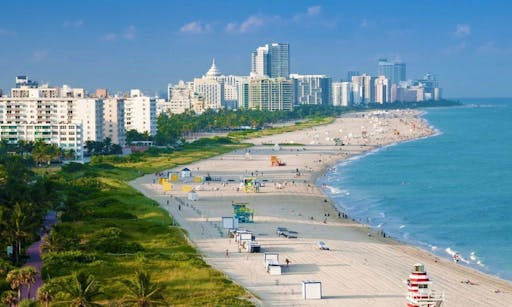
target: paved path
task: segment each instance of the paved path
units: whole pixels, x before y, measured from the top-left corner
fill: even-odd
[[[41,274],[42,262],[41,253],[41,249],[40,249],[43,237],[47,235],[50,229],[57,221],[56,212],[51,210],[46,216],[40,234],[41,239],[30,246],[27,251],[28,260],[24,267],[30,266],[34,267],[37,271],[35,282],[30,289],[30,293],[27,293],[28,288],[24,286],[22,289],[22,299],[36,299],[37,289],[42,286],[43,283]]]

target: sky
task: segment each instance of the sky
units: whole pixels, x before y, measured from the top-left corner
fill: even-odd
[[[345,77],[349,69],[376,75],[378,58],[399,59],[407,64],[407,77],[412,80],[430,72],[438,77],[445,97],[512,97],[509,75],[512,70],[512,2],[502,1],[443,0],[397,1],[317,1],[287,0],[229,1],[225,0],[205,1],[60,0],[46,1],[25,0],[2,2],[0,24],[0,87],[6,91],[13,87],[16,75],[27,75],[33,80],[59,86],[64,84],[92,91],[97,88],[106,88],[113,93],[137,87],[149,95],[165,93],[167,84],[202,76],[210,68],[213,57],[222,74],[248,75],[250,71],[250,51],[269,42],[290,43],[290,72],[302,74],[326,74],[336,81]]]

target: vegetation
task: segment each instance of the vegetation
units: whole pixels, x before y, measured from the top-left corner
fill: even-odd
[[[85,142],[85,146],[87,150],[87,154],[90,155],[107,155],[122,154],[122,148],[121,146],[117,144],[113,144],[111,139],[107,137],[103,141],[99,142],[95,141],[87,141]]]

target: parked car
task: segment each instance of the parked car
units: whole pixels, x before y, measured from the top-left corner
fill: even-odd
[[[298,234],[298,232],[289,230],[285,231],[284,231],[282,235],[287,238],[297,238]]]
[[[322,241],[317,241],[317,247],[318,245],[319,249],[324,250],[330,250],[330,248]]]

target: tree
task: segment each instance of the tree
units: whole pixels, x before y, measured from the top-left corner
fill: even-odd
[[[38,272],[37,272],[36,268],[35,268],[31,266],[27,266],[20,269],[20,273],[22,277],[22,284],[26,286],[27,288],[27,298],[31,299],[31,287],[35,282],[36,277]]]
[[[13,306],[15,306],[18,301],[16,292],[11,290],[3,292],[3,293],[1,297],[1,302],[6,305],[10,307]]]
[[[48,307],[51,302],[52,302],[54,298],[55,290],[53,287],[48,284],[44,284],[38,289],[37,296],[37,300],[46,307]]]
[[[21,290],[23,283],[23,276],[21,271],[22,270],[18,268],[12,270],[7,274],[6,281],[10,283],[11,289],[17,291],[17,301],[21,300]]]
[[[53,144],[48,144],[42,140],[37,140],[34,145],[32,152],[32,156],[38,164],[45,164],[60,157],[61,153],[60,149],[57,145]]]
[[[129,292],[123,301],[128,304],[132,306],[145,307],[167,305],[162,295],[160,287],[156,284],[151,282],[151,278],[149,273],[141,271],[136,271],[134,276],[132,280],[126,280],[122,281],[125,286]]]
[[[89,307],[102,306],[99,304],[95,303],[96,298],[102,293],[100,288],[94,277],[91,275],[87,275],[82,272],[73,274],[70,280],[62,285],[62,290],[70,296],[70,300],[61,303],[69,303],[73,306],[78,307]]]

